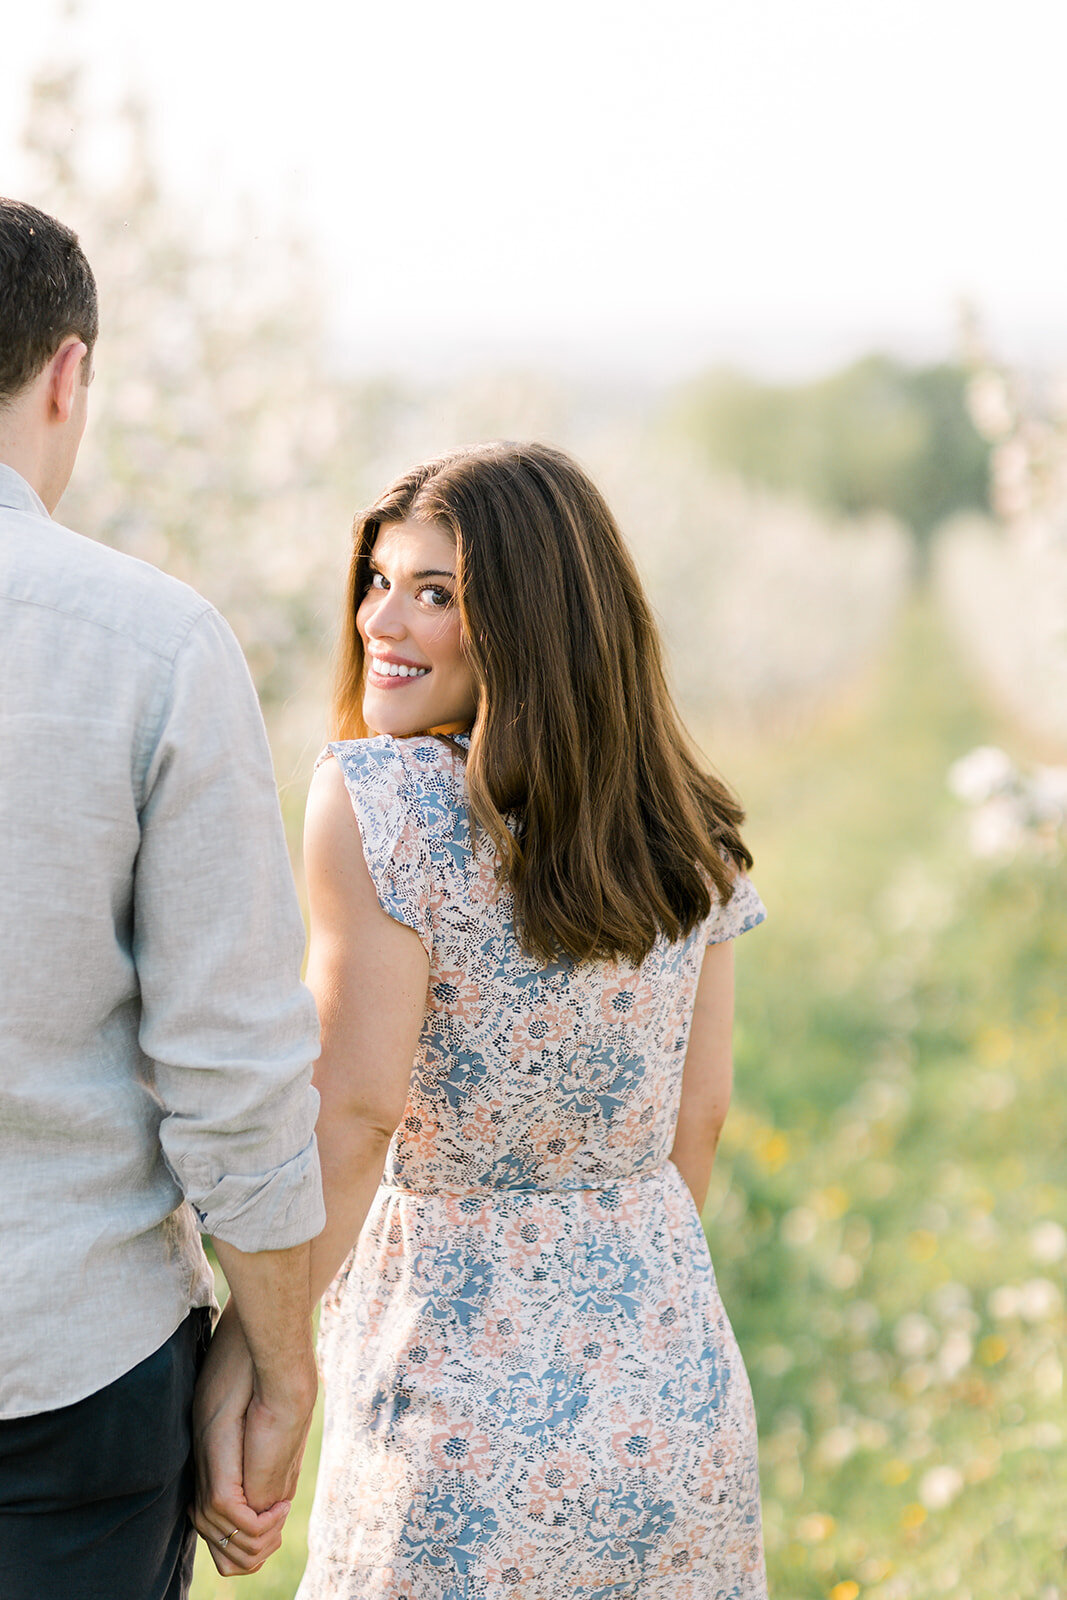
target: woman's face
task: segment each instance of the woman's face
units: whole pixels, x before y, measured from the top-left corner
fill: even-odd
[[[365,652],[363,714],[369,729],[398,738],[425,732],[452,733],[468,730],[475,717],[476,695],[473,675],[464,650],[460,616],[456,599],[456,547],[450,535],[435,524],[409,521],[383,524],[376,539],[370,561],[371,581],[355,616]]]

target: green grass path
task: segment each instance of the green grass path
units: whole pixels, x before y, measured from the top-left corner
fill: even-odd
[[[780,1600],[851,1599],[1058,1600],[1065,1587],[1067,1424],[1062,1388],[1066,1117],[1059,1088],[1065,1041],[1062,995],[1067,956],[1067,904],[1061,866],[1035,858],[990,867],[968,855],[961,811],[946,789],[947,766],[975,744],[1008,737],[978,705],[933,614],[919,601],[902,620],[892,651],[860,700],[804,737],[745,753],[730,771],[749,806],[756,872],[771,918],[739,951],[737,1088],[707,1222],[720,1282],[752,1375],[760,1424],[771,1593]]]

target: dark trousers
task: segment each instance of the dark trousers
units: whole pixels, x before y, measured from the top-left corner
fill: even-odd
[[[160,1349],[118,1380],[85,1399],[54,1411],[0,1422],[0,1597],[4,1600],[185,1600],[191,1580],[196,1537],[186,1515],[193,1496],[190,1414],[193,1386],[210,1330],[209,1313],[197,1309]]]

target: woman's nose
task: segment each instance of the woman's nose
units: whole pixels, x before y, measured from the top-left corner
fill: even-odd
[[[397,638],[405,632],[401,604],[393,591],[387,591],[363,619],[364,631],[368,638]]]

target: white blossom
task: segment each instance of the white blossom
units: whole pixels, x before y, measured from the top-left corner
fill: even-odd
[[[955,1467],[944,1465],[929,1469],[920,1480],[918,1488],[920,1502],[929,1510],[938,1510],[943,1509],[952,1503],[962,1490],[964,1482],[962,1475]]]

